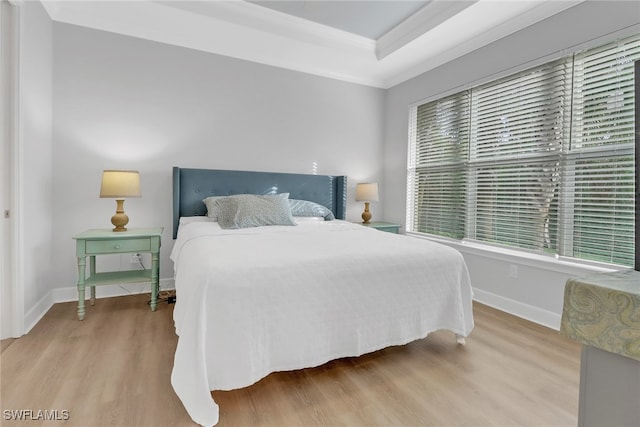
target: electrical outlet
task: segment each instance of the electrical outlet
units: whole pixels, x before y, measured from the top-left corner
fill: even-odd
[[[514,264],[511,264],[510,266],[509,273],[509,277],[512,278],[518,278],[518,266]]]
[[[131,254],[130,262],[133,264],[138,264],[141,260],[141,254],[137,253],[132,253],[134,254]]]

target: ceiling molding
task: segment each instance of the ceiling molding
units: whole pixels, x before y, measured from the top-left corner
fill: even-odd
[[[432,0],[426,5],[411,16],[378,39],[376,45],[376,57],[380,60],[451,18],[477,1],[477,0],[444,1]]]
[[[263,7],[257,4],[241,0],[213,1],[198,1],[150,0],[152,2],[210,17],[215,20],[221,20],[268,33],[309,43],[335,48],[344,49],[348,47],[369,52],[375,51],[376,44],[374,40],[358,35],[271,9]]]
[[[52,20],[169,44],[374,87],[389,88],[582,2],[583,0],[568,1],[540,0],[502,1],[488,0],[452,1],[434,0],[376,41],[360,36],[240,0],[226,1],[191,1],[183,2],[162,0],[102,1],[73,1],[43,0],[43,5]]]
[[[519,8],[513,3],[506,4],[500,1],[484,1],[480,1],[458,13],[454,19],[439,26],[415,39],[407,49],[400,48],[393,55],[405,55],[397,62],[405,64],[404,68],[385,73],[388,77],[383,81],[382,86],[387,88],[392,87],[419,75],[481,48],[489,44],[570,8],[582,2],[584,0],[562,1],[526,2],[531,6]],[[415,56],[415,52],[427,53],[410,63],[408,57]],[[453,27],[466,28],[470,30],[463,34],[456,31]],[[512,7],[510,11],[506,6]]]

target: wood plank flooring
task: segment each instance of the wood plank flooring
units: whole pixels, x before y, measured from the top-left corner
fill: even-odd
[[[220,407],[220,426],[577,426],[580,346],[561,337],[557,332],[479,304],[474,304],[476,327],[464,346],[457,345],[453,333],[441,331],[406,346],[390,348],[360,357],[336,360],[316,368],[272,374],[252,386],[240,390],[211,392]],[[194,426],[171,387],[170,378],[177,338],[173,330],[172,305],[160,304],[157,313],[149,312],[146,294],[122,297],[99,299],[94,307],[89,307],[84,322],[76,320],[76,303],[55,304],[29,334],[19,339],[3,341],[0,362],[1,387],[0,406],[3,410],[69,410],[69,420],[19,422],[2,418],[0,424],[5,426]]]

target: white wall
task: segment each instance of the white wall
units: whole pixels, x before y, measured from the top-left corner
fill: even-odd
[[[319,174],[347,174],[349,179],[348,219],[358,219],[362,208],[353,199],[353,189],[357,181],[381,178],[385,91],[173,46],[54,22],[53,104],[54,109],[52,186],[55,200],[52,211],[55,226],[51,244],[55,248],[50,282],[52,287],[66,289],[71,296],[76,279],[74,235],[88,228],[107,228],[115,209],[115,200],[98,198],[102,169],[137,169],[141,176],[142,198],[126,200],[125,209],[130,218],[129,227],[164,226],[161,260],[161,279],[171,279],[174,268],[168,257],[172,248],[172,216],[171,166],[311,173],[315,163]],[[127,257],[105,261],[129,269]]]
[[[384,190],[385,194],[384,215],[387,220],[405,223],[408,106],[415,102],[437,98],[443,95],[453,93],[563,55],[588,42],[605,42],[615,34],[631,34],[629,27],[640,23],[640,5],[636,2],[588,2],[580,4],[566,11],[395,87],[388,91],[386,106],[386,132],[384,151]],[[564,282],[572,275],[585,274],[588,270],[550,260],[546,262],[510,255],[498,254],[453,244],[462,251],[468,264],[477,299],[495,306],[553,327],[558,327],[562,308]],[[632,32],[638,32],[638,26]]]
[[[51,283],[51,255],[52,219],[53,204],[52,165],[52,22],[39,2],[25,2],[20,4],[19,100],[18,177],[20,190],[19,205],[14,207],[16,215],[20,215],[18,230],[20,245],[18,276],[22,279],[24,294],[25,326],[28,329],[38,320],[42,309],[50,305],[49,294]]]

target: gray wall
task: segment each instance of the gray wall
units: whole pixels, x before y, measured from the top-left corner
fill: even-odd
[[[563,56],[581,46],[607,42],[615,34],[631,34],[629,27],[640,23],[640,3],[627,1],[619,2],[598,2],[589,1],[580,4],[564,12],[390,89],[387,94],[384,158],[384,191],[385,195],[384,215],[387,220],[404,223],[406,219],[406,177],[409,105],[419,101],[434,99],[522,70],[541,62]],[[550,260],[551,262],[518,256],[499,254],[457,245],[452,245],[463,251],[469,267],[477,298],[493,305],[550,326],[557,327],[561,313],[563,284],[570,275],[585,274],[588,270]]]
[[[53,211],[52,154],[52,36],[53,32],[52,23],[40,2],[26,2],[20,5],[19,92],[19,130],[20,134],[18,151],[21,159],[18,166],[18,184],[22,190],[19,195],[20,205],[14,207],[20,217],[18,224],[20,239],[18,259],[18,274],[22,276],[24,285],[25,326],[29,328],[39,319],[41,308],[47,307],[47,303],[43,301],[49,293],[51,285],[51,255],[53,246],[51,244]]]
[[[115,200],[98,198],[102,169],[137,169],[141,176],[142,198],[126,200],[125,209],[130,218],[129,227],[164,226],[161,261],[161,279],[173,278],[173,264],[168,260],[173,243],[171,236],[171,166],[305,173],[346,174],[349,178],[348,219],[358,219],[362,207],[354,201],[353,190],[357,181],[381,179],[385,91],[149,41],[54,22],[53,103],[54,118],[53,139],[53,185],[55,201],[52,211],[55,228],[52,241],[54,249],[51,286],[71,290],[65,295],[72,295],[76,276],[73,235],[85,229],[111,227],[110,218],[115,210]],[[110,267],[130,268],[130,261],[124,257],[102,260]]]

